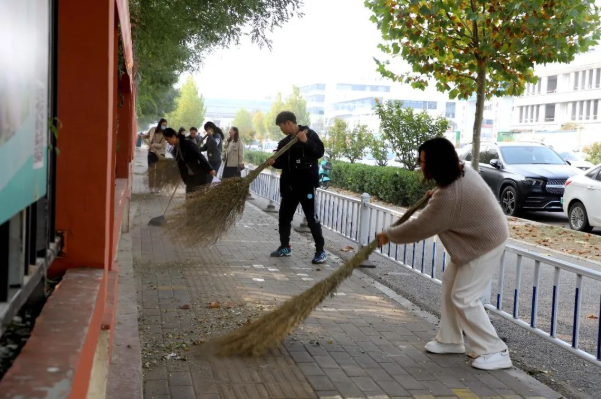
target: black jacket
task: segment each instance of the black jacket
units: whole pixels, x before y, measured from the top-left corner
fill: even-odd
[[[210,183],[209,174],[213,169],[205,157],[201,153],[197,145],[180,134],[178,135],[179,143],[175,145],[174,153],[182,179],[187,186],[199,186],[205,184]]]
[[[290,190],[311,190],[319,186],[318,161],[324,154],[324,146],[317,133],[305,126],[299,126],[300,130],[307,130],[307,143],[298,142],[294,145],[285,153],[276,160],[272,167],[283,170],[280,178],[280,190],[282,194]],[[278,143],[277,151],[284,147],[294,136],[289,135]]]
[[[214,135],[208,135],[206,139],[206,143],[200,147],[200,151],[207,151],[207,157],[209,162],[213,168],[218,168],[222,162],[222,158],[223,138],[217,131]]]

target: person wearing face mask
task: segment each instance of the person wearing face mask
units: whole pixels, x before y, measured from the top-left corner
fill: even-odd
[[[244,167],[243,163],[244,151],[244,147],[242,142],[239,137],[239,131],[237,127],[231,127],[229,131],[229,136],[225,145],[225,152],[223,160],[225,164],[223,172],[223,178],[241,177],[241,172]]]
[[[158,122],[157,126],[150,129],[147,134],[142,136],[143,137],[149,140],[148,166],[151,166],[157,162],[162,158],[165,158],[167,142],[163,136],[163,132],[167,127],[167,120],[163,118]]]
[[[148,148],[149,147],[147,159],[148,161],[148,183],[151,192],[157,192],[161,190],[157,185],[156,163],[165,158],[165,156],[167,149],[167,143],[163,135],[163,133],[167,127],[167,120],[163,118],[158,122],[157,126],[152,128],[144,135],[142,137],[149,140]]]
[[[208,160],[212,167],[217,171],[218,171],[221,165],[222,159],[222,152],[224,136],[223,131],[212,122],[208,122],[203,126],[207,134],[206,139],[206,143],[200,147],[200,151],[206,151]]]
[[[216,171],[211,166],[204,156],[201,153],[198,147],[192,141],[187,139],[183,134],[179,134],[171,128],[167,128],[163,133],[166,140],[174,149],[173,153],[179,169],[182,179],[186,186],[186,193],[189,194],[197,190],[202,186],[211,182],[212,178],[216,175]]]

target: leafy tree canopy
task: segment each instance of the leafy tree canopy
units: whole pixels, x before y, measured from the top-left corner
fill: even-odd
[[[473,94],[477,94],[476,113],[473,135],[474,154],[479,154],[480,134],[485,97],[509,95],[520,95],[524,90],[525,84],[538,81],[533,72],[534,65],[555,62],[571,62],[577,53],[585,51],[599,39],[599,10],[594,0],[491,0],[366,0],[365,4],[373,13],[371,18],[377,25],[385,42],[379,47],[391,56],[400,56],[411,65],[412,71],[408,73],[397,73],[389,69],[389,64],[378,61],[378,70],[384,76],[411,84],[414,88],[425,88],[431,79],[435,80],[438,91],[448,92],[451,98],[469,99]],[[472,165],[477,169],[478,159],[476,155]]]

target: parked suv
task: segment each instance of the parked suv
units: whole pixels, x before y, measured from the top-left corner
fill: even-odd
[[[570,177],[579,173],[579,169],[569,165],[552,149],[542,144],[521,142],[484,144],[480,151],[479,168],[480,174],[496,195],[505,214],[511,216],[517,216],[522,210],[559,212],[563,211],[561,201],[564,191],[565,182]],[[465,152],[462,158],[468,165],[472,159],[472,150]]]

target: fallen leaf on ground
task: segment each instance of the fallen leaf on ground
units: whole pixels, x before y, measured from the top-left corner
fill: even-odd
[[[589,319],[598,319],[599,317],[593,314],[590,314],[586,317]]]
[[[228,301],[224,303],[224,307],[228,309],[230,309],[234,307],[234,304],[232,302]]]
[[[349,245],[350,246],[347,246],[341,249],[342,252],[349,252],[354,251],[354,247]]]
[[[216,309],[221,307],[221,306],[220,302],[209,302],[209,308],[212,309]]]
[[[185,310],[190,309],[190,305],[189,304],[185,304],[183,305],[182,306],[181,304],[180,309],[184,309]]]

